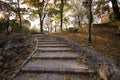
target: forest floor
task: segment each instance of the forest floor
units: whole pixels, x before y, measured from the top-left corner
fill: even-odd
[[[119,65],[120,61],[120,34],[116,34],[119,32],[117,29],[108,28],[92,27],[92,43],[88,43],[87,41],[88,33],[88,28],[86,27],[83,28],[79,28],[78,32],[74,33],[64,31],[66,32],[62,33],[55,33],[53,34],[58,35],[72,40],[80,44],[80,45],[84,45],[95,51],[100,53],[102,55],[106,57],[111,58],[117,61]]]
[[[1,38],[0,43],[0,57],[3,57],[3,61],[2,59],[0,62],[4,64],[0,66],[0,80],[8,80],[8,78],[12,76],[12,75],[15,71],[23,62],[24,61],[25,61],[28,56],[33,50],[35,46],[35,42],[34,42],[33,38],[29,37],[25,35],[17,35],[13,34],[15,35],[11,34],[13,35],[5,36],[0,35]]]

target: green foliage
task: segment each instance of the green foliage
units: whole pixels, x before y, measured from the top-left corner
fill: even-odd
[[[22,31],[20,26],[18,26],[20,25],[16,23],[13,27],[12,25],[12,32],[15,33],[21,33],[21,31]]]
[[[3,19],[1,19],[0,22],[0,33],[2,33],[5,29],[5,22],[7,22]]]
[[[15,33],[20,33],[21,31],[21,27],[19,25],[18,21],[14,19],[10,21],[10,25],[12,28],[12,32]]]
[[[23,24],[25,28],[26,27],[29,28],[31,24],[29,20],[23,20]]]
[[[29,28],[27,27],[22,27],[22,30],[18,23],[16,23],[15,26],[12,26],[12,32],[15,33],[19,33],[26,34],[30,32]]]
[[[23,27],[22,30],[23,35],[24,34],[28,34],[30,31],[28,27]]]
[[[8,21],[10,22],[10,26],[12,27],[12,33],[21,33],[26,34],[30,32],[29,29],[29,27],[23,26],[22,30],[20,26],[19,25],[19,24],[17,20],[10,20],[12,21]],[[4,33],[6,25],[6,21],[3,19],[4,20],[0,20],[0,33]]]
[[[29,25],[29,22],[26,20],[24,20],[24,24],[25,23],[23,27],[22,28],[19,26],[19,22],[18,21],[14,19],[15,20],[11,20],[10,23],[11,28],[12,26],[12,32],[15,33],[21,33],[25,34],[29,33],[29,26],[27,26],[27,23]]]

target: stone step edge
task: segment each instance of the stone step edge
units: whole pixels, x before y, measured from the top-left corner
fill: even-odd
[[[72,51],[75,52],[72,50],[45,50],[37,49],[37,51],[46,52],[63,52]]]
[[[38,47],[70,47],[66,45],[59,45],[61,46],[56,45],[54,46],[50,45],[52,46],[48,45],[49,46],[45,45],[38,45]]]
[[[39,44],[63,44],[65,43],[57,42],[39,42]]]
[[[27,67],[25,67],[21,69],[21,72],[34,73],[72,73],[70,74],[74,73],[75,75],[75,73],[80,74],[97,74],[97,71],[95,70],[91,70],[85,69],[81,70],[75,69],[70,69],[58,68],[59,69],[55,68],[54,69],[52,68],[47,68],[45,69],[46,68],[33,67],[35,68],[31,67],[33,68]]]
[[[32,56],[33,59],[76,59],[81,57],[40,57]]]
[[[46,40],[43,41],[39,40],[39,42],[60,42],[57,40],[53,41],[51,40],[46,41],[48,40],[44,41]]]

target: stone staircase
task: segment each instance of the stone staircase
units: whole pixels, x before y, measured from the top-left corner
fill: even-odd
[[[78,62],[79,58],[82,60],[80,56],[72,49],[66,44],[62,42],[57,41],[57,40],[50,37],[44,34],[36,34],[38,35],[33,35],[38,38],[39,43],[38,47],[36,51],[30,60],[20,69],[20,73],[13,79],[16,80],[97,80],[92,78],[94,77],[90,76],[96,74],[96,71],[90,68],[87,64]]]

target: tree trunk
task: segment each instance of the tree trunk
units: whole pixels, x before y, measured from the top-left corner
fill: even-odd
[[[56,24],[55,26],[55,33],[56,31]]]
[[[43,25],[42,14],[41,16],[39,5],[38,7],[38,12],[40,25],[40,32],[42,35],[43,31]]]
[[[60,28],[62,33],[63,29],[62,31],[63,24],[63,7],[64,5],[63,0],[61,0],[61,19]]]
[[[43,7],[42,5],[42,9],[41,11],[40,8],[41,6],[38,6],[38,13],[40,20],[39,19],[40,25],[40,33],[43,33],[43,25],[44,19],[46,15],[47,14],[43,12],[45,11],[42,11],[44,10],[44,6],[45,0],[42,1]],[[40,12],[41,12],[41,13],[40,14]]]
[[[41,19],[40,24],[40,30],[42,34],[43,32],[43,21]]]
[[[55,33],[57,31],[56,26],[55,24]]]
[[[80,22],[81,24],[81,29],[82,27],[82,17]]]
[[[52,26],[52,22],[50,23],[51,27],[51,34],[52,32],[52,28],[53,30]],[[51,20],[51,19],[50,18],[50,20]]]
[[[80,18],[79,14],[78,17],[78,26],[81,27]]]
[[[9,20],[8,18],[5,26],[7,36],[8,34],[9,36],[9,29],[8,31],[9,24]]]
[[[51,34],[52,32],[52,25],[51,27]]]
[[[92,42],[91,33],[91,26],[93,19],[91,8],[92,4],[92,0],[90,0],[89,5],[89,22],[88,35],[88,43],[91,43]]]
[[[22,22],[20,10],[20,0],[17,0],[18,4],[18,13],[20,24],[19,24],[22,30]]]
[[[111,0],[113,10],[115,17],[115,18],[120,20],[120,12],[118,6],[117,0]]]
[[[57,29],[56,23],[57,24],[55,20],[55,31],[56,33]]]

